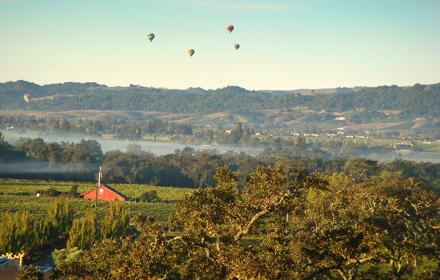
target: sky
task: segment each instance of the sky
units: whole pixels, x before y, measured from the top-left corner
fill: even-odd
[[[156,87],[177,88],[199,87],[214,88],[235,85],[251,89],[285,89],[391,85],[427,84],[440,82],[440,0],[275,0],[271,1],[251,0],[7,0],[0,0],[0,82],[19,80],[26,80],[41,84],[75,81],[80,82],[96,82],[113,86],[125,86],[131,84]],[[146,37],[149,32],[156,33],[156,39],[151,44]],[[233,24],[236,28],[231,35],[226,30],[227,24]],[[196,54],[190,58],[186,52],[192,47]],[[237,52],[234,48],[236,42],[242,46]]]

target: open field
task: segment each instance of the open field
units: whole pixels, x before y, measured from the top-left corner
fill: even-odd
[[[43,217],[46,213],[49,206],[55,198],[51,197],[36,197],[35,193],[39,190],[47,190],[52,188],[62,192],[68,192],[73,186],[77,186],[79,192],[85,192],[95,187],[94,183],[72,182],[60,182],[33,180],[5,179],[0,179],[0,217],[7,212],[15,212],[28,210],[32,216],[39,218]],[[183,199],[186,194],[190,193],[192,189],[185,188],[159,187],[143,185],[117,184],[112,184],[111,186],[130,198],[135,198],[147,191],[156,190],[160,199],[167,201],[177,201]],[[174,212],[176,207],[176,203],[149,203],[125,202],[124,204],[128,207],[130,216],[135,217],[140,215],[144,215],[152,217],[164,223]],[[88,210],[94,210],[94,202],[85,200],[78,198],[68,198],[72,205],[76,216],[81,216]],[[99,202],[97,210],[98,216],[102,218],[108,206],[108,202]]]
[[[86,120],[92,120],[92,121],[105,119],[111,117],[115,117],[126,120],[135,121],[135,120],[140,121],[150,120],[156,118],[166,120],[178,120],[193,116],[190,114],[174,113],[150,111],[140,111],[118,110],[79,110],[57,111],[38,111],[16,110],[0,110],[0,116],[20,115],[27,116],[33,116],[36,118],[63,118],[71,120],[79,119]]]

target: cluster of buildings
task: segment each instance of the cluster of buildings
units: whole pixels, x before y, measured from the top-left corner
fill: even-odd
[[[341,137],[355,139],[373,139],[373,137],[372,136],[362,135],[346,135],[344,128],[337,128],[337,131],[333,132],[319,133],[303,133],[293,132],[289,134],[292,136],[296,136],[315,137],[331,137],[329,138],[337,137]],[[367,131],[362,132],[365,134],[369,134],[371,132]]]

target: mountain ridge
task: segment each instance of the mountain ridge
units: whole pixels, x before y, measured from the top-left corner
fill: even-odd
[[[178,89],[150,88],[133,85],[126,87],[110,87],[93,82],[85,83],[68,82],[41,86],[32,82],[22,81],[0,83],[0,110],[9,110],[63,111],[68,110],[117,110],[140,111],[153,111],[183,113],[209,114],[219,112],[255,112],[260,110],[275,109],[289,110],[293,108],[302,107],[319,112],[325,112],[332,113],[336,112],[357,111],[366,113],[387,110],[398,110],[403,118],[410,117],[440,117],[440,83],[429,85],[417,84],[409,87],[387,86],[305,90],[281,91],[260,91],[250,90],[237,86],[228,86],[223,88],[208,90],[200,88]],[[23,102],[23,93],[32,92],[33,100],[29,103]]]
[[[213,89],[207,89],[200,87],[191,87],[183,89],[160,87],[153,87],[131,84],[127,86],[109,86],[104,84],[100,84],[96,82],[72,82],[74,81],[45,84],[40,84],[25,80],[17,80],[15,81],[0,82],[0,89],[10,87],[11,89],[26,86],[28,86],[22,90],[29,90],[41,88],[72,87],[95,88],[93,87],[112,89],[128,89],[132,88],[148,90],[164,91],[201,92],[199,93],[214,92],[224,93],[227,92],[237,93],[250,92],[273,93],[303,93],[312,92],[316,94],[327,93],[343,93],[350,90],[353,91],[359,91],[363,89],[387,88],[388,87],[408,88],[416,86],[423,86],[427,87],[440,85],[440,82],[429,84],[421,84],[417,83],[413,85],[408,85],[402,86],[394,85],[363,86],[354,86],[350,87],[344,86],[339,87],[317,88],[302,88],[281,90],[275,89],[268,89],[252,90],[236,85],[229,85]]]

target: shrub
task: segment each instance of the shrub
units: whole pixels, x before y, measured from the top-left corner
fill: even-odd
[[[35,240],[34,238],[36,234],[35,228],[35,224],[31,221],[29,211],[18,213],[6,213],[0,221],[0,253],[14,253],[22,251],[26,251],[30,249],[34,244]]]
[[[76,272],[78,269],[78,261],[81,256],[83,256],[84,252],[77,248],[76,247],[69,249],[65,249],[55,250],[52,254],[52,255],[57,272],[58,272],[63,275],[69,275]]]
[[[43,275],[39,267],[37,266],[35,267],[31,265],[32,266],[23,266],[19,272],[16,277],[17,280],[39,280],[43,279]]]
[[[69,232],[69,238],[67,242],[67,247],[71,249],[74,248],[78,248],[82,250],[86,250],[91,248],[97,240],[98,230],[97,225],[95,219],[95,214],[92,212],[87,212],[83,218],[75,219]]]
[[[35,193],[39,193],[41,195],[39,196],[54,197],[58,197],[62,195],[62,192],[59,191],[53,188],[51,188],[47,190],[39,190]]]
[[[159,202],[160,200],[160,199],[156,190],[152,190],[144,193],[140,196],[138,200],[142,202]]]

